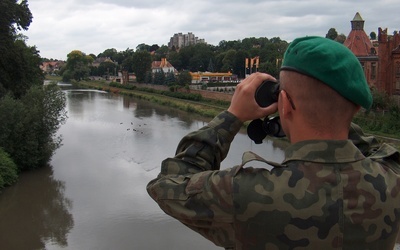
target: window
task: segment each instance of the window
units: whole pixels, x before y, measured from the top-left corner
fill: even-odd
[[[376,64],[377,63],[373,62],[371,64],[371,79],[375,79],[376,77]]]

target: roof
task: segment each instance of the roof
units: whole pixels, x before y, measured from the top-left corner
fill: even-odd
[[[173,69],[173,72],[176,73],[177,73],[177,71],[170,62],[168,62],[166,58],[161,58],[161,61],[153,61],[151,66],[152,70],[164,69],[162,70],[165,72],[167,71],[165,70],[169,70]]]
[[[357,12],[354,17],[353,20],[354,21],[364,21],[359,13],[360,12]]]
[[[162,58],[161,61],[154,61],[152,62],[152,66],[153,70],[155,68],[173,68],[172,64],[169,62],[164,58]]]
[[[371,41],[365,32],[363,28],[363,25],[353,25],[352,23],[352,29],[350,33],[344,43],[344,45],[350,49],[357,57],[376,56],[377,56],[377,51],[373,45]],[[357,12],[352,22],[364,22],[359,13]]]

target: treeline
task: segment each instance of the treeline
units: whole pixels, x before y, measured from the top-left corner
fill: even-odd
[[[0,113],[0,189],[13,183],[17,180],[18,174],[22,171],[41,167],[48,163],[55,150],[60,146],[61,138],[56,136],[57,129],[66,119],[64,94],[54,85],[43,86],[44,75],[39,67],[42,61],[36,48],[27,46],[23,36],[19,34],[19,30],[27,30],[32,20],[32,16],[26,0],[19,1],[15,0],[2,0],[0,11]]]
[[[166,58],[179,73],[186,72],[231,72],[239,77],[239,79],[243,79],[245,75],[256,71],[265,72],[277,77],[279,72],[280,63],[284,53],[289,43],[279,37],[268,38],[264,37],[251,37],[240,40],[227,41],[221,40],[217,46],[201,43],[194,45],[186,46],[181,48],[169,47],[165,45],[160,46],[156,44],[150,45],[144,43],[137,45],[136,50],[129,48],[123,51],[118,51],[114,48],[110,48],[97,55],[89,54],[79,50],[71,51],[67,56],[67,62],[58,74],[63,76],[63,81],[67,81],[74,80],[79,81],[90,76],[112,76],[123,70],[135,73],[138,82],[142,82],[168,85],[172,80],[167,78],[164,82],[159,79],[149,77],[151,70],[151,63]],[[345,34],[338,34],[335,28],[330,28],[325,37],[343,43],[346,38]],[[246,59],[256,58],[257,56],[259,64],[257,64],[245,63]],[[98,62],[95,60],[107,58],[108,59]]]
[[[289,43],[277,37],[269,39],[265,37],[257,38],[252,37],[241,40],[229,41],[221,41],[217,46],[205,44],[197,44],[177,49],[164,46],[140,44],[135,51],[129,48],[124,51],[118,51],[112,48],[106,50],[98,55],[90,54],[77,50],[71,51],[67,56],[67,61],[65,65],[58,74],[63,76],[64,81],[76,80],[77,81],[87,78],[89,76],[101,76],[114,75],[119,71],[124,70],[135,73],[138,82],[153,82],[158,79],[148,77],[151,70],[151,63],[166,58],[175,68],[179,73],[191,71],[192,72],[231,72],[240,78],[244,78],[246,74],[257,71],[266,72],[274,76],[278,75],[279,64]],[[259,57],[259,63],[256,69],[256,64],[250,65],[245,63],[246,58],[254,58]],[[92,64],[99,58],[110,58],[93,67]],[[155,82],[159,84],[160,80]]]

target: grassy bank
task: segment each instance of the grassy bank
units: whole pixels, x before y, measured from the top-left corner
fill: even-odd
[[[187,93],[180,93],[176,92],[155,90],[151,88],[138,88],[132,85],[128,85],[126,86],[109,84],[104,81],[80,81],[73,84],[78,87],[95,89],[115,93],[122,94],[149,101],[181,110],[197,114],[202,116],[211,118],[227,108],[230,104],[228,102],[224,102],[202,98],[197,96],[192,96]],[[391,114],[379,114],[371,112],[367,114],[361,112],[355,117],[354,121],[362,127],[366,133],[375,135],[379,140],[388,142],[400,149],[400,130],[396,127],[400,122],[394,118]]]
[[[206,99],[188,94],[182,93],[169,94],[174,92],[167,93],[167,91],[160,91],[149,88],[137,88],[133,86],[123,88],[115,87],[103,81],[82,81],[73,83],[73,85],[78,87],[96,89],[118,94],[122,94],[149,101],[166,106],[169,106],[181,110],[198,114],[205,117],[213,117],[227,108],[229,103]]]

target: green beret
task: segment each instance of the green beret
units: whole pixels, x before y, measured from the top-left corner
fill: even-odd
[[[345,46],[333,40],[321,37],[310,36],[295,39],[289,46],[285,53],[282,65],[281,70],[291,70],[317,79],[328,85],[335,90],[341,95],[351,101],[367,109],[371,108],[372,102],[372,96],[361,65],[355,55]]]

